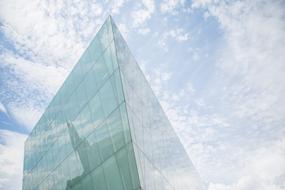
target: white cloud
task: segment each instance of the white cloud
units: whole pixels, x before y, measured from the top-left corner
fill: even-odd
[[[215,67],[213,71],[218,73],[204,86],[197,86],[204,89],[203,93],[194,88],[183,86],[174,90],[167,89],[170,81],[165,84],[155,72],[149,70],[150,82],[163,107],[192,159],[194,164],[204,179],[210,183],[209,190],[216,190],[284,189],[284,162],[285,158],[284,149],[284,127],[285,103],[284,99],[285,91],[284,77],[285,73],[284,60],[285,45],[284,10],[278,1],[269,2],[259,1],[234,2],[200,1],[194,1],[193,8],[202,7],[207,13],[207,17],[214,16],[219,23],[225,37],[222,46],[218,54],[220,58],[214,63]],[[174,36],[175,32],[167,32],[169,38]],[[199,82],[204,82],[204,77],[196,77]],[[173,78],[178,77],[173,74]]]
[[[284,93],[284,84],[283,80],[284,72],[284,12],[281,5],[276,1],[244,1],[230,2],[203,0],[197,0],[192,3],[192,8],[202,7],[205,11],[204,18],[215,16],[225,35],[225,43],[220,54],[221,58],[215,64],[218,77],[208,82],[205,90],[199,94],[199,89],[195,89],[190,81],[186,86],[179,81],[177,89],[170,89],[170,85],[175,80],[178,70],[169,71],[162,69],[153,69],[147,72],[153,88],[172,123],[185,145],[196,167],[204,178],[209,181],[211,190],[220,190],[231,189],[235,190],[256,189],[280,189],[284,180],[284,174],[277,168],[283,169],[284,155],[284,141],[269,142],[271,138],[258,136],[264,130],[265,136],[270,135],[275,139],[279,139],[284,133],[279,126],[284,126],[285,104],[283,99]],[[86,1],[79,1],[74,4],[61,1],[55,3],[44,1],[39,2],[9,1],[0,1],[0,17],[4,34],[12,41],[20,55],[16,55],[9,52],[1,55],[1,60],[6,61],[0,67],[9,68],[9,73],[2,73],[7,76],[3,82],[5,87],[19,98],[12,97],[11,102],[7,107],[18,121],[28,126],[33,126],[43,109],[43,105],[37,105],[50,98],[63,80],[73,64],[74,64],[102,21],[98,16],[106,14],[100,4],[96,2],[90,4]],[[145,34],[151,32],[147,25],[155,13],[156,6],[153,1],[143,1],[136,5],[130,15],[134,20],[131,26],[120,24],[119,27],[125,35],[133,29],[140,33]],[[168,49],[167,41],[188,42],[192,37],[186,29],[175,28],[161,34],[160,46]],[[163,1],[159,8],[162,13],[172,14],[184,1],[173,1]],[[119,14],[126,1],[114,1],[113,8],[113,14]],[[203,59],[202,51],[193,52],[193,58],[197,63]],[[206,96],[211,96],[213,102],[209,102]],[[204,82],[203,78],[199,78],[199,82]]]
[[[194,0],[192,3],[192,7],[195,8],[197,8],[204,7],[213,2],[215,1],[212,0]]]
[[[169,88],[169,84],[171,83],[173,73],[171,73],[166,70],[152,68],[152,70],[145,71],[152,87],[162,106],[173,126],[190,156],[190,157],[198,171],[204,179],[211,179],[217,176],[222,176],[229,172],[229,166],[225,167],[230,161],[225,162],[217,155],[224,155],[224,159],[233,159],[238,149],[234,148],[229,145],[224,145],[223,141],[225,134],[219,132],[222,130],[231,130],[231,122],[225,116],[218,112],[211,112],[212,108],[204,102],[203,98],[196,94],[197,92],[191,83],[189,83],[174,90]],[[220,172],[216,172],[218,168]]]
[[[170,29],[170,30],[163,33],[160,40],[158,42],[161,47],[164,48],[165,51],[168,51],[168,47],[167,45],[171,38],[177,42],[185,42],[190,40],[190,33],[186,31],[182,28],[176,28],[174,29]]]
[[[173,11],[173,10],[177,8],[177,6],[182,5],[184,4],[184,0],[165,0],[161,3],[160,7],[160,11],[163,13],[169,13]]]
[[[36,88],[42,91],[46,94],[53,94],[56,89],[58,89],[59,86],[63,81],[67,75],[69,70],[65,69],[65,68],[54,65],[47,65],[39,62],[39,63],[28,60],[24,58],[11,53],[7,53],[0,57],[3,61],[3,66],[7,69],[8,69],[12,70],[13,74],[19,77],[30,85],[37,85],[37,87]]]
[[[7,113],[7,111],[4,105],[0,102],[0,112]]]
[[[138,28],[145,24],[145,22],[149,20],[154,12],[155,8],[155,2],[152,0],[142,0],[141,4],[139,8],[140,9],[135,9],[131,14],[134,21],[133,20],[134,27],[138,27]]]
[[[1,56],[3,63],[1,67],[7,70],[10,70],[10,75],[14,76],[16,77],[6,77],[5,82],[7,88],[2,90],[9,91],[9,93],[13,92],[15,95],[11,101],[6,104],[9,109],[9,111],[13,117],[18,122],[29,129],[32,129],[43,111],[43,106],[49,101],[56,91],[60,86],[64,80],[68,72],[68,70],[62,67],[58,67],[54,65],[47,65],[40,63],[36,63],[11,53],[7,53]]]
[[[143,9],[139,9],[141,10],[137,10],[133,12],[132,16],[134,19],[134,24],[135,26],[139,26],[143,24],[144,24],[145,21],[149,19],[150,19],[151,15],[151,12],[147,11],[149,10]]]
[[[276,141],[269,146],[263,147],[256,150],[248,153],[248,155],[244,158],[243,163],[244,167],[240,168],[240,178],[234,183],[232,185],[216,184],[211,183],[209,186],[209,190],[250,190],[254,189],[265,190],[281,190],[285,188],[285,164],[284,166],[285,158],[285,139]]]
[[[66,3],[65,1],[50,2],[46,1],[34,1],[28,2],[20,0],[5,1],[5,0],[0,2],[0,19],[2,24],[1,31],[9,41],[15,47],[16,53],[6,50],[1,52],[0,56],[3,63],[0,67],[6,69],[1,80],[3,91],[2,98],[6,100],[8,106],[13,111],[12,115],[25,125],[29,126],[36,121],[38,116],[61,84],[66,76],[78,59],[84,48],[102,23],[102,18],[104,14],[100,3],[93,1],[82,1]],[[24,119],[26,111],[32,111],[31,116]]]
[[[285,61],[285,30],[284,26],[285,22],[284,18],[285,12],[280,1],[235,1],[231,2],[217,1],[205,1],[193,1],[192,8],[202,7],[211,16],[215,17],[224,33],[225,41],[222,47],[218,52],[219,58],[215,64],[218,73],[208,91],[212,98],[219,103],[214,107],[224,110],[223,113],[230,121],[229,129],[223,131],[222,138],[228,140],[217,139],[213,151],[208,148],[209,144],[202,144],[200,147],[201,154],[197,156],[209,165],[200,168],[208,168],[201,173],[208,173],[207,179],[211,178],[212,182],[209,187],[211,190],[218,189],[222,190],[227,189],[236,190],[259,189],[284,189],[284,184],[280,183],[280,179],[284,181],[284,169],[283,164],[285,159],[284,148],[284,127],[285,103],[284,99],[285,91],[285,84],[282,78],[285,74],[284,59]],[[215,171],[210,165],[213,160],[216,161],[215,165],[216,171],[219,170],[219,175],[211,171]],[[217,156],[218,151],[223,157],[221,166],[216,168],[221,162]],[[204,155],[212,156],[211,159],[203,159]],[[220,152],[219,147],[224,147],[227,151]],[[276,139],[276,142],[271,142],[271,139]]]
[[[19,1],[15,0],[13,1],[1,1],[0,10],[0,17],[3,24],[2,28],[5,35],[11,40],[18,51],[33,58],[41,59],[48,64],[63,64],[58,60],[62,60],[66,64],[70,64],[70,62],[78,56],[78,50],[82,49],[83,44],[81,40],[84,34],[74,33],[75,30],[79,27],[89,28],[82,22],[78,25],[75,25],[72,19],[76,20],[80,16],[77,8],[77,12],[73,13],[75,15],[70,15],[70,19],[63,20],[63,16],[60,16],[58,12],[64,9],[73,11],[72,6],[66,8],[63,2],[58,2],[56,5],[51,3],[46,5],[45,2],[32,1],[28,3],[24,1]],[[82,8],[81,12],[86,12],[86,8]],[[80,3],[79,7],[82,7]]]
[[[167,81],[169,81],[171,78],[172,74],[171,72],[156,68],[153,68],[151,72],[147,70],[145,69],[147,68],[143,68],[144,72],[149,73],[146,76],[149,81],[150,81],[151,85],[152,88],[156,95],[161,96],[164,94],[165,89]]]
[[[111,6],[111,12],[113,15],[118,14],[120,9],[126,2],[125,0],[114,0],[116,1],[111,1],[112,5]]]
[[[185,30],[181,28],[176,28],[178,29],[172,29],[165,33],[164,36],[165,38],[169,38],[169,37],[173,38],[177,41],[179,42],[186,41],[190,39],[190,34],[185,31]]]
[[[240,2],[213,4],[203,4],[204,6],[208,5],[208,9],[211,14],[216,17],[225,32],[227,43],[221,51],[220,59],[218,65],[227,78],[232,77],[236,79],[225,89],[225,98],[229,100],[232,104],[235,116],[241,118],[248,118],[258,122],[263,121],[269,123],[283,120],[285,113],[285,103],[284,99],[285,91],[285,86],[283,78],[285,74],[285,68],[284,64],[285,56],[283,52],[285,51],[285,31],[284,27],[285,21],[284,17],[285,13],[281,3],[277,1],[263,2],[265,1],[247,1],[245,2]]]
[[[145,35],[149,33],[150,32],[150,28],[139,28],[138,31],[138,33]]]
[[[126,37],[130,31],[129,32],[129,28],[125,25],[126,24],[120,23],[117,25],[119,30],[124,37]]]
[[[18,122],[25,126],[27,129],[32,130],[36,123],[38,121],[44,110],[38,107],[38,106],[23,104],[10,104],[9,107],[9,109],[12,114],[13,118],[17,120],[17,122]]]
[[[23,170],[22,166],[23,164],[24,142],[26,138],[26,135],[21,134],[5,130],[0,130],[0,166],[1,164],[0,171],[0,189],[10,190],[21,189],[22,183],[22,178]]]
[[[154,12],[155,8],[155,1],[153,0],[142,0],[143,5],[151,12]]]

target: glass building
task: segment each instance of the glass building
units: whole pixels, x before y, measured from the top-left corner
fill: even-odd
[[[199,190],[204,188],[197,173],[148,83],[110,16],[103,25],[50,103],[46,110],[32,131],[25,143],[23,190],[82,190],[135,190],[139,189],[152,190]]]

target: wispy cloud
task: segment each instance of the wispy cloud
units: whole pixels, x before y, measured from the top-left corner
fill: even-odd
[[[244,158],[243,162],[243,166],[239,170],[239,176],[237,180],[233,184],[229,185],[224,184],[220,183],[211,183],[208,190],[250,190],[255,189],[266,190],[270,189],[271,190],[280,190],[284,189],[285,185],[285,168],[284,164],[285,160],[284,153],[285,155],[285,143],[284,139],[282,140],[277,140],[269,146],[263,147],[258,148],[258,149],[248,153]]]
[[[190,33],[186,31],[182,28],[174,28],[176,29],[171,29],[167,31],[164,32],[161,37],[158,43],[165,51],[168,51],[168,47],[167,45],[169,40],[175,40],[177,42],[185,42],[190,40]]]
[[[1,99],[5,100],[7,106],[19,123],[26,125],[30,130],[31,128],[53,95],[64,80],[68,73],[76,62],[86,46],[103,21],[104,14],[102,10],[102,5],[98,2],[89,2],[82,1],[77,3],[61,1],[57,2],[35,1],[29,3],[14,1],[1,1],[0,6],[1,31],[9,43],[11,43],[13,48],[3,50],[0,55],[2,61],[0,68],[7,71],[1,79],[3,90]],[[25,120],[24,117],[29,115],[23,113],[31,113]]]
[[[284,10],[280,1],[273,1],[269,2],[259,1],[231,2],[231,3],[211,1],[193,1],[193,7],[200,7],[209,11],[210,15],[216,18],[224,32],[225,42],[219,52],[219,57],[216,62],[216,66],[218,74],[214,79],[211,88],[217,88],[209,91],[210,97],[220,101],[215,107],[228,112],[224,113],[231,122],[230,128],[234,133],[230,132],[226,142],[220,140],[221,145],[226,149],[237,144],[240,146],[227,160],[235,161],[238,166],[244,167],[244,171],[240,172],[239,168],[233,168],[229,172],[232,176],[227,185],[215,184],[210,184],[210,189],[281,189],[285,185],[278,182],[285,172],[277,172],[279,175],[271,175],[267,167],[280,168],[285,158],[282,151],[284,135],[284,125],[285,103],[283,97],[285,94],[285,87],[282,77],[285,73],[285,68],[283,63],[285,59],[284,53],[285,49]],[[217,175],[217,181],[222,181]],[[272,142],[272,137],[277,140]],[[236,142],[232,144],[233,138]],[[274,164],[271,159],[276,160]],[[268,170],[268,175],[266,174],[265,170]],[[223,131],[225,136],[227,131]]]
[[[182,6],[184,4],[185,0],[163,0],[161,4],[160,5],[160,11],[163,13],[170,13],[179,6]]]
[[[0,112],[8,113],[7,112],[7,111],[4,105],[0,102]]]
[[[118,26],[123,33],[138,60],[138,64],[142,62],[142,58],[147,59],[144,71],[161,103],[202,177],[209,183],[209,190],[284,189],[284,144],[285,86],[283,80],[285,73],[284,63],[285,37],[284,4],[280,1],[227,1],[195,0],[191,3],[183,0],[158,1],[144,0],[134,3],[128,0],[112,1],[56,1],[45,1],[19,2],[15,0],[1,0],[0,5],[1,37],[5,38],[9,46],[1,45],[0,79],[1,85],[0,100],[16,120],[28,127],[32,127],[89,42],[109,12],[118,19]],[[1,143],[1,165],[6,170],[14,167],[16,160],[11,163],[2,160],[8,160],[10,153],[22,148],[16,141],[20,134],[5,131],[0,131],[6,144]],[[1,173],[2,187],[10,186],[14,174]],[[15,183],[19,185],[20,177],[18,176]]]
[[[209,80],[203,76],[190,77],[189,85],[180,85],[179,89],[169,89],[169,85],[175,82],[175,73],[164,83],[160,75],[170,72],[161,69],[157,72],[153,69],[144,72],[148,73],[150,82],[173,125],[181,138],[196,166],[204,179],[209,182],[209,189],[230,189],[236,190],[259,189],[283,189],[284,174],[283,163],[285,158],[283,149],[284,143],[284,127],[285,103],[283,97],[285,93],[285,87],[282,77],[285,73],[284,60],[285,41],[284,21],[284,10],[280,1],[266,2],[261,1],[235,2],[228,3],[221,1],[194,1],[192,7],[194,12],[197,8],[208,13],[208,19],[216,19],[223,34],[223,39],[219,49],[213,49],[217,56],[213,63],[214,67],[209,63],[201,67],[205,74],[211,67],[211,75]],[[165,32],[169,38],[177,36],[177,32]],[[201,54],[199,59],[199,63],[207,56]],[[169,39],[164,41],[164,45],[169,44]],[[200,85],[206,81],[206,86]]]
[[[126,2],[126,0],[117,0],[115,1],[111,1],[111,13],[114,14],[118,14],[120,10],[120,9]]]
[[[23,167],[22,169],[23,162],[24,140],[26,139],[26,135],[20,134],[18,133],[5,130],[0,130],[0,166],[1,164],[0,171],[0,189],[13,190],[17,189],[21,189],[22,183],[22,175]]]
[[[258,2],[249,1],[247,2],[237,2],[228,4],[224,3],[214,4],[208,4],[208,8],[211,14],[216,17],[222,27],[225,31],[225,36],[228,43],[219,51],[221,52],[219,61],[217,65],[225,75],[226,80],[232,80],[224,90],[224,97],[231,102],[234,107],[234,115],[241,118],[248,118],[252,119],[256,122],[263,121],[283,121],[285,112],[284,106],[285,102],[283,98],[285,94],[285,87],[281,81],[285,73],[284,61],[285,57],[284,53],[285,49],[285,30],[283,26],[285,24],[283,7],[279,1],[266,2],[256,1]]]
[[[135,27],[139,27],[144,24],[145,24],[146,21],[150,19],[155,10],[155,1],[153,0],[143,0],[140,5],[138,9],[136,9],[131,13],[134,20],[133,24],[134,24]]]

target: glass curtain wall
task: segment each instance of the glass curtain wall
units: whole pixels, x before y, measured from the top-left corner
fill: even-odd
[[[131,139],[121,81],[116,55],[112,29],[109,17],[80,59],[64,83],[55,96],[26,141],[25,146],[23,190],[41,189],[45,190],[50,189],[55,190],[59,189],[78,190],[80,189],[121,190],[129,189],[130,190],[140,189],[138,174]]]
[[[139,189],[152,190],[200,190],[204,187],[193,165],[144,76],[110,16],[103,25],[67,78],[32,131],[25,144],[23,190],[49,189],[56,190],[89,190],[93,189],[104,190],[135,190]]]

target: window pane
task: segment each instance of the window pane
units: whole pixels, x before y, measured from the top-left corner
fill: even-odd
[[[106,179],[108,187],[109,190],[115,190],[113,189],[119,190],[123,190],[123,187],[121,177],[119,173],[118,167],[117,166],[116,161],[114,157],[112,157],[106,161],[103,165]]]
[[[117,110],[113,112],[107,120],[108,125],[112,140],[115,150],[116,151],[118,150],[125,145],[124,133],[121,115],[119,109],[115,109]]]
[[[125,146],[125,148],[121,149],[116,155],[116,157],[119,169],[121,175],[123,180],[124,188],[128,190],[136,189],[136,188],[132,183],[131,175],[128,160],[128,153]]]
[[[97,126],[103,122],[104,118],[104,113],[101,102],[99,96],[100,95],[97,95],[93,97],[89,103],[91,114],[91,116],[93,121],[93,125]]]
[[[88,137],[88,141],[90,144],[90,149],[88,154],[88,158],[90,166],[90,170],[91,170],[99,166],[101,163],[102,162],[100,157],[100,153],[96,137],[96,134],[94,132],[89,136]]]
[[[91,173],[91,176],[93,184],[94,190],[107,190],[107,185],[105,179],[104,172],[102,166],[101,166],[97,168]]]
[[[82,179],[80,183],[81,183],[82,189],[83,190],[93,190],[94,189],[93,186],[92,179],[90,175],[85,176],[83,179]]]
[[[110,79],[115,95],[117,103],[118,104],[119,104],[123,101],[124,101],[123,89],[120,76],[120,72],[118,69]]]
[[[117,103],[113,88],[109,79],[105,84],[100,91],[100,98],[102,102],[103,109],[106,117],[117,107]]]
[[[104,62],[104,58],[101,56],[97,62],[95,63],[93,68],[95,72],[95,78],[98,85],[101,86],[106,80],[108,76],[108,71],[107,67]]]
[[[99,87],[96,81],[95,73],[96,75],[96,73],[92,67],[91,69],[87,74],[83,82],[84,83],[85,91],[87,99],[88,100],[95,95],[95,94],[98,90]]]
[[[108,129],[105,123],[102,125],[95,129],[95,131],[98,141],[99,148],[101,156],[102,159],[105,160],[112,155],[114,151],[113,152],[113,147],[111,139],[109,133]]]
[[[111,42],[109,46],[105,51],[103,55],[105,65],[106,64],[109,74],[112,74],[115,69],[118,65],[116,59],[116,54],[114,44],[114,42],[112,42],[112,44]]]

